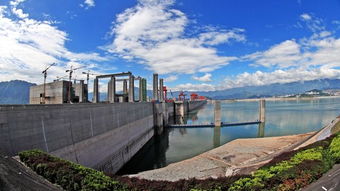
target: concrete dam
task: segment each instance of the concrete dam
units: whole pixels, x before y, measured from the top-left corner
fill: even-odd
[[[0,149],[10,156],[14,156],[21,151],[31,149],[40,149],[62,158],[90,167],[107,172],[115,173],[128,161],[154,136],[161,132],[163,128],[167,126],[169,117],[181,113],[194,110],[204,105],[206,101],[178,101],[174,103],[138,102],[131,103],[127,102],[119,103],[94,103],[34,105],[0,105]]]

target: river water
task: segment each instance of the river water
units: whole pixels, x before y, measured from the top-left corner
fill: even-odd
[[[117,174],[131,174],[153,169],[160,168],[172,163],[187,159],[236,139],[241,138],[267,137],[276,136],[290,135],[310,132],[319,130],[340,115],[340,98],[327,98],[323,99],[284,101],[266,101],[266,122],[254,125],[232,126],[217,128],[167,128],[161,136],[152,138]],[[243,102],[221,101],[222,123],[258,121],[258,102]],[[208,124],[214,121],[214,105],[209,102],[198,110],[191,112],[183,118],[177,118],[175,123],[194,124]]]

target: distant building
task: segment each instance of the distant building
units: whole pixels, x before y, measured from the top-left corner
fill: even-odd
[[[43,84],[35,86],[31,86],[30,89],[30,104],[61,104],[66,103],[68,102],[69,90],[71,89],[71,102],[76,103],[83,102],[87,102],[88,98],[88,94],[87,85],[82,80],[80,83],[74,84],[72,86],[72,82],[66,81],[53,81],[55,82],[47,83],[45,85],[45,89],[46,95],[44,98],[44,86]],[[71,87],[70,89],[69,87],[70,85]]]

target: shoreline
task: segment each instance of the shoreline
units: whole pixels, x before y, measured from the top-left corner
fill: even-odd
[[[162,168],[141,172],[137,174],[125,175],[127,176],[150,180],[155,180],[176,181],[182,179],[186,179],[193,178],[202,179],[224,177],[241,174],[249,174],[268,162],[273,158],[281,153],[297,149],[308,145],[325,138],[331,135],[336,126],[340,124],[340,115],[330,123],[317,132],[311,132],[303,134],[274,137],[257,138],[237,139],[221,146],[198,155],[189,159],[174,163]]]

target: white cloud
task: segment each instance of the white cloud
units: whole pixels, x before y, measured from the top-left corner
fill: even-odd
[[[245,41],[244,33],[244,29],[218,30],[216,29],[207,31],[197,35],[196,37],[186,37],[184,34],[185,28],[189,26],[189,21],[184,13],[178,10],[171,8],[174,2],[170,0],[165,1],[157,0],[140,0],[138,4],[134,7],[126,10],[122,13],[118,15],[112,32],[115,37],[112,44],[106,47],[108,51],[116,54],[125,59],[134,60],[147,66],[147,68],[160,74],[179,73],[192,74],[196,72],[209,72],[218,69],[236,58],[232,57],[219,56],[216,49],[212,47],[217,44],[226,43],[233,41]]]
[[[171,75],[165,78],[165,82],[172,82],[177,80],[178,78],[178,76],[176,75]]]
[[[85,0],[84,3],[85,4],[80,4],[81,7],[85,7],[87,9],[91,7],[94,7],[95,5],[95,1],[93,0]]]
[[[301,19],[306,20],[311,20],[312,18],[309,14],[305,13],[301,15],[300,14]]]
[[[172,90],[177,91],[212,91],[216,90],[215,86],[211,84],[207,84],[205,83],[197,84],[188,83],[184,84],[180,84],[178,85],[174,88],[172,88]]]
[[[272,72],[264,72],[258,71],[254,73],[248,73],[246,72],[236,76],[235,78],[226,78],[224,83],[222,89],[226,89],[231,88],[249,86],[258,86],[271,84],[276,83],[287,83],[299,81],[306,81],[320,79],[328,78],[333,79],[340,79],[340,70],[336,69],[326,68],[307,69],[298,68],[300,69],[280,70],[276,70]]]
[[[195,80],[204,82],[208,82],[213,81],[211,79],[212,75],[210,73],[206,73],[206,74],[200,77],[195,76],[191,77]]]
[[[92,67],[94,62],[107,60],[107,58],[103,58],[97,53],[75,53],[70,51],[65,47],[65,43],[67,40],[67,33],[58,29],[51,22],[34,20],[27,17],[20,17],[13,19],[6,16],[5,12],[8,10],[13,11],[13,7],[15,8],[24,0],[10,1],[11,9],[7,8],[0,8],[0,81],[5,81],[15,79],[19,79],[39,83],[43,80],[41,72],[47,66],[53,63],[59,63],[48,71],[48,81],[53,80],[57,76],[65,76],[65,68],[69,66],[70,63]]]

